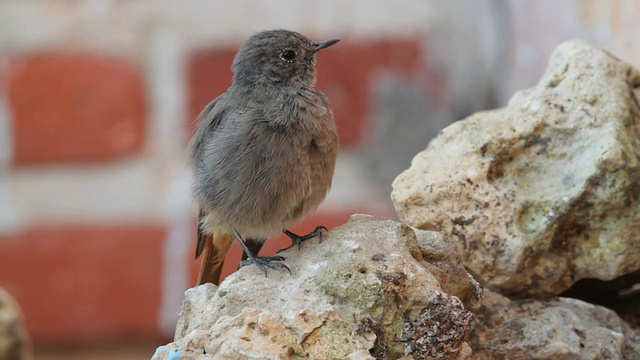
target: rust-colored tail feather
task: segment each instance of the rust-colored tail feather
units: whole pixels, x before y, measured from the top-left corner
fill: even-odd
[[[233,240],[233,236],[226,234],[216,234],[215,237],[211,235],[206,235],[199,241],[204,241],[204,248],[201,249],[202,256],[202,260],[197,282],[197,285],[201,285],[207,283],[212,283],[216,285],[220,285],[220,277],[225,257]]]

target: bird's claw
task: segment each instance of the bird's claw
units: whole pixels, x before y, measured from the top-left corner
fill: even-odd
[[[325,226],[319,225],[311,232],[305,235],[298,235],[288,230],[282,231],[291,239],[292,243],[289,247],[284,248],[277,251],[279,253],[289,249],[297,245],[300,251],[302,242],[318,236],[320,244],[323,240],[323,230],[328,232],[328,230]]]
[[[285,258],[281,256],[259,256],[255,255],[245,260],[240,261],[238,265],[238,269],[245,266],[253,264],[259,269],[263,271],[266,278],[267,274],[267,267],[275,270],[287,270],[291,274],[289,267],[280,262],[285,260]]]

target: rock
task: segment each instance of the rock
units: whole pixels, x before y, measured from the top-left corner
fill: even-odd
[[[410,227],[391,221],[379,221],[370,216],[354,215],[347,224],[335,229],[320,243],[315,239],[305,242],[301,250],[291,249],[282,253],[292,273],[269,271],[267,278],[254,266],[245,267],[230,276],[218,287],[208,284],[187,290],[174,342],[158,349],[152,359],[172,359],[181,356],[192,359],[375,359],[397,359],[410,354],[416,359],[467,359],[471,350],[465,342],[471,315],[468,309],[476,308],[482,295],[478,284],[467,275],[453,242],[429,231],[413,231]]]
[[[558,298],[549,301],[533,300],[529,299],[514,301],[490,291],[486,291],[480,309],[476,311],[469,340],[473,353],[471,359],[478,360],[522,359],[539,360],[587,360],[591,359],[624,360],[638,359],[640,355],[640,332],[633,330],[611,310],[575,299],[565,298]]]
[[[32,359],[32,355],[30,343],[24,323],[22,313],[14,299],[4,290],[0,287],[0,359],[5,360],[25,360]]]
[[[411,167],[394,180],[392,198],[402,222],[421,229],[439,231],[458,240],[465,264],[490,287],[508,295],[546,297],[561,293],[579,279],[590,278],[609,280],[640,269],[640,110],[632,88],[640,86],[640,72],[606,52],[581,41],[564,42],[554,51],[547,71],[535,87],[516,93],[505,108],[475,114],[444,129],[413,161]]]
[[[606,307],[615,311],[617,315],[635,329],[640,331],[640,271],[636,271],[609,281],[604,281],[596,279],[583,279],[578,281],[570,288],[559,296],[579,299],[589,303]]]

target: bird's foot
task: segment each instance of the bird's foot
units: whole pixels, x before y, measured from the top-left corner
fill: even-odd
[[[277,251],[277,253],[287,250],[297,245],[299,250],[300,250],[302,242],[312,238],[318,237],[321,244],[323,237],[323,231],[329,231],[326,227],[321,225],[316,227],[313,231],[305,235],[298,235],[288,230],[283,230],[283,233],[291,239],[292,243],[289,247],[284,248]]]
[[[238,265],[238,269],[245,266],[253,264],[263,271],[266,278],[267,274],[267,267],[275,270],[287,270],[291,275],[291,270],[287,266],[280,261],[285,261],[285,258],[281,256],[266,256],[250,255],[248,259],[240,261]]]

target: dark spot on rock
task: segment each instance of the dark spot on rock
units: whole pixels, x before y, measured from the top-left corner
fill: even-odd
[[[392,273],[388,272],[384,273],[380,272],[375,274],[381,281],[383,283],[383,287],[388,288],[390,284],[395,286],[393,287],[404,287],[405,285],[406,275],[401,272],[396,272]]]
[[[488,143],[484,143],[486,144],[483,144],[481,148],[480,147],[481,156],[484,157],[485,157],[488,147]]]
[[[551,243],[550,249],[557,251],[567,251],[572,240],[577,237],[581,237],[584,232],[588,229],[588,225],[576,222],[566,221],[559,221],[559,225],[556,229],[553,236]]]
[[[461,233],[457,228],[452,228],[451,234],[457,237],[459,242],[463,245],[465,245],[467,244],[467,240],[465,234]]]
[[[468,218],[466,218],[463,216],[459,216],[453,219],[452,218],[452,222],[457,225],[464,227],[464,226],[472,224],[476,219],[476,218],[472,216]]]
[[[490,243],[490,247],[494,248],[499,245],[502,241],[498,235],[496,234],[491,234],[492,239]]]
[[[381,262],[386,261],[386,257],[385,254],[381,253],[376,254],[372,255],[371,259],[372,261]]]
[[[551,79],[550,79],[548,83],[547,82],[547,87],[551,88],[555,88],[556,87],[562,82],[563,78],[563,77],[556,75]]]
[[[503,159],[496,159],[496,160],[492,162],[487,171],[487,181],[492,182],[500,178],[504,177],[504,166],[506,165],[506,161]]]
[[[550,137],[533,136],[526,139],[525,139],[523,147],[528,148],[536,146],[540,146],[541,147],[541,151],[546,151],[546,150],[551,139]]]

